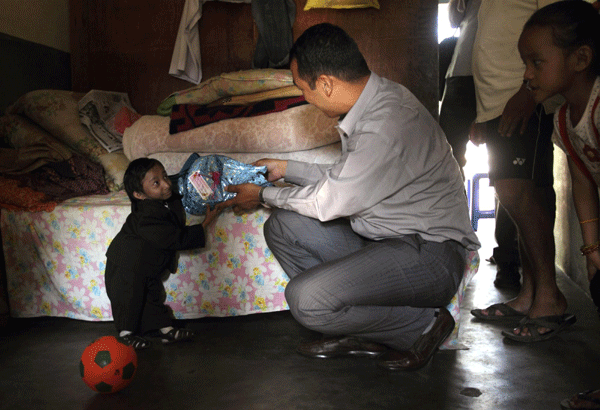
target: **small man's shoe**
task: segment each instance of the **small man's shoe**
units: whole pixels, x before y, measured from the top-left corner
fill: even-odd
[[[377,343],[364,341],[354,337],[342,336],[341,337],[327,338],[317,341],[302,344],[297,348],[297,352],[305,356],[315,358],[329,358],[345,356],[356,356],[377,357],[389,349],[383,345]]]
[[[437,318],[430,330],[419,337],[410,349],[405,351],[391,350],[380,357],[379,366],[389,370],[416,370],[421,368],[427,364],[435,352],[439,347],[451,333],[455,325],[454,319],[446,308],[440,308],[437,314]]]

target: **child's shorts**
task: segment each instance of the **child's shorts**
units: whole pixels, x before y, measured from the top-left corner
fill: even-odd
[[[501,136],[498,132],[498,128],[500,121],[500,117],[486,122],[486,144],[488,151],[490,186],[497,180],[510,179],[532,179],[538,187],[553,186],[553,147],[551,138],[553,130],[553,115],[545,114],[542,106],[539,105],[530,119],[525,133],[520,135],[518,130],[510,137]]]

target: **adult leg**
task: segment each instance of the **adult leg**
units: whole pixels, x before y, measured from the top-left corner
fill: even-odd
[[[495,215],[495,238],[498,246],[493,249],[493,259],[497,269],[496,277],[494,283],[497,288],[520,289],[520,281],[521,277],[519,271],[520,261],[519,254],[518,235],[516,227],[513,221],[504,207],[498,200]]]
[[[476,103],[473,76],[447,77],[440,113],[439,124],[445,134],[447,139],[453,150],[453,154],[462,170],[466,163],[466,146],[469,141],[469,133],[471,125],[476,117]]]
[[[426,242],[416,235],[374,242],[365,240],[359,237],[360,245],[349,251],[344,245],[346,237],[354,235],[347,221],[324,223],[289,212],[275,212],[269,219],[275,217],[273,221],[265,226],[265,233],[270,247],[288,274],[292,278],[286,289],[286,297],[292,313],[299,322],[308,328],[330,335],[351,335],[401,350],[409,348],[433,320],[436,307],[445,306],[455,293],[465,267],[465,250],[460,244],[450,241],[442,243]],[[297,255],[301,256],[300,260],[312,266],[302,272],[296,272],[299,264],[287,262]],[[321,239],[326,236],[331,239],[324,252],[320,245]],[[336,247],[334,237],[342,238],[338,243],[343,245]],[[337,253],[328,251],[337,247]]]
[[[327,261],[334,260],[346,254],[351,253],[365,246],[371,242],[353,232],[347,220],[339,219],[323,223],[315,219],[304,217],[294,212],[280,209],[275,209],[266,222],[264,228],[265,239],[269,248],[274,254],[285,272],[291,279],[308,269]]]

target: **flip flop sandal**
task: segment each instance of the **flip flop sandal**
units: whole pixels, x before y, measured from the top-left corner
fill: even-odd
[[[136,335],[130,334],[120,337],[120,338],[124,343],[130,346],[134,347],[134,349],[139,350],[145,349],[149,347],[150,346],[150,342],[146,339],[142,337]]]
[[[498,303],[492,305],[485,309],[475,309],[471,310],[471,314],[478,319],[483,321],[496,322],[518,322],[527,316],[525,314],[520,312],[503,303]],[[483,310],[487,310],[488,314],[483,314]]]
[[[565,410],[582,409],[580,410],[600,410],[600,398],[596,397],[592,397],[591,394],[600,392],[599,390],[589,390],[584,392],[576,394],[575,398],[567,399],[562,400],[560,404],[562,409]],[[593,407],[579,407],[575,406],[575,407],[571,404],[574,399],[586,402],[593,404],[597,405]]]
[[[168,332],[160,336],[163,344],[169,344],[181,341],[187,341],[192,340],[195,334],[192,330],[187,329],[183,328],[173,328]]]
[[[502,331],[502,335],[512,340],[520,342],[536,342],[550,339],[554,336],[577,321],[575,315],[569,314],[563,314],[565,315],[548,316],[536,318],[531,318],[527,317],[520,322],[517,328],[521,331],[525,328],[529,329],[530,335],[526,335],[516,334],[512,331]],[[539,332],[539,328],[546,328],[551,330],[544,333]]]

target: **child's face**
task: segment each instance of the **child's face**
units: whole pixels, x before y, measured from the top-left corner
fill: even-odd
[[[564,50],[553,43],[551,28],[535,26],[527,29],[521,35],[518,45],[519,52],[526,67],[524,78],[528,83],[537,104],[557,94],[562,94],[571,87],[574,72],[573,61],[573,53],[567,55]]]
[[[142,181],[143,193],[134,192],[134,196],[138,199],[142,200],[146,199],[165,200],[172,196],[171,182],[167,176],[166,172],[163,166],[158,163],[147,172]]]

